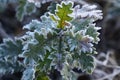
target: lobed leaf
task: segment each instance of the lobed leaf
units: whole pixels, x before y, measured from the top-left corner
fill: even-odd
[[[81,66],[82,70],[84,71],[84,70],[88,73],[92,73],[93,70],[95,66],[93,57],[91,56],[89,52],[84,53],[83,51],[80,56],[80,59],[79,59]]]
[[[64,28],[69,22],[69,20],[70,22],[73,18],[69,15],[72,14],[73,10],[72,11],[73,3],[72,2],[68,2],[68,3],[63,2],[59,5],[57,4],[55,15],[51,15],[51,17],[56,23],[57,21],[57,28],[59,28],[64,29]]]

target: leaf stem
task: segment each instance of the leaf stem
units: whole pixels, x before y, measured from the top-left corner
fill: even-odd
[[[59,40],[58,53],[58,68],[61,69],[62,69],[61,61],[62,59],[62,41],[63,31],[64,30],[60,29],[59,36]]]

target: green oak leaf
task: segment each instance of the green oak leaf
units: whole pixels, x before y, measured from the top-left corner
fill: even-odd
[[[55,13],[55,15],[51,14],[50,13],[50,17],[51,17],[53,21],[57,22],[57,28],[65,29],[64,28],[68,23],[69,25],[69,21],[70,21],[74,18],[69,15],[72,14],[73,10],[72,11],[73,3],[72,2],[68,2],[68,3],[63,2],[59,5],[58,3],[57,5]]]
[[[42,72],[38,71],[40,72],[36,72],[38,73],[36,79],[37,80],[50,80],[48,76],[47,77],[46,73]]]

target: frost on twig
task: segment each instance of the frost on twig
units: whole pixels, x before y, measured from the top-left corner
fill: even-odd
[[[97,65],[96,69],[94,71],[93,75],[93,79],[98,80],[114,80],[116,76],[120,74],[120,65],[119,67],[115,59],[115,55],[114,51],[108,51],[107,54],[103,53],[100,53],[95,59],[95,61]]]

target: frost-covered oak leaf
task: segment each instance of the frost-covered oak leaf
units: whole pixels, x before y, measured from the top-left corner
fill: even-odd
[[[71,2],[66,2],[68,3],[62,2],[61,4],[57,4],[56,8],[55,15],[54,14],[50,14],[50,18],[51,17],[53,21],[57,22],[57,28],[64,29],[65,26],[71,23],[69,23],[73,18],[73,17],[69,15],[72,14],[73,11],[72,6],[73,8],[73,3]]]

